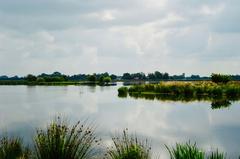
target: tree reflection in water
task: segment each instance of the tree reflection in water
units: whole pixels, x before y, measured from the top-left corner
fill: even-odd
[[[118,95],[118,97],[122,98],[126,98],[129,96],[136,99],[156,100],[163,101],[177,101],[186,102],[203,101],[207,101],[211,102],[211,108],[213,109],[217,109],[228,108],[231,106],[232,102],[240,100],[240,98],[232,97],[220,96],[210,97],[206,95],[202,95],[198,96],[194,95],[186,95],[160,94],[154,94],[148,93],[150,94],[136,93],[130,93],[128,94]]]

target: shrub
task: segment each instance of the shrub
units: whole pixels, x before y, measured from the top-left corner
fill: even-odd
[[[204,159],[204,152],[197,148],[196,143],[194,144],[190,144],[192,143],[188,142],[185,144],[178,144],[177,142],[176,147],[169,148],[167,145],[166,147],[169,153],[171,159]]]
[[[88,81],[92,82],[96,82],[97,78],[95,74],[91,75],[90,74],[87,78]]]
[[[16,158],[26,159],[30,158],[30,156],[31,154],[29,149],[23,146],[22,139],[18,138],[10,138],[6,136],[2,137],[1,136],[0,143],[0,158],[3,159],[18,159]]]
[[[123,135],[121,136],[114,137],[112,138],[114,145],[113,147],[109,148],[109,150],[107,152],[107,156],[112,159],[149,159],[151,158],[150,151],[151,149],[147,141],[143,141],[139,140],[136,136],[128,136],[127,129],[123,131]]]
[[[224,84],[228,83],[231,79],[232,78],[228,75],[216,74],[213,73],[211,76],[211,78],[212,82],[217,83],[224,83]]]
[[[92,127],[86,126],[84,124],[80,124],[78,121],[75,125],[71,126],[70,126],[65,122],[60,119],[60,117],[57,118],[57,119],[53,121],[50,125],[47,126],[47,130],[45,130],[39,129],[35,138],[34,137],[35,145],[35,150],[37,159],[85,159],[94,156],[93,147],[99,142],[96,139],[94,132]]]
[[[109,77],[104,77],[103,80],[104,83],[108,83],[112,81],[111,77],[107,76]]]

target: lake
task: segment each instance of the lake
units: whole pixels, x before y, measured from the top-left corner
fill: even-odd
[[[210,150],[217,148],[222,151],[227,152],[227,155],[232,158],[237,158],[240,154],[240,102],[233,102],[231,106],[223,109],[211,109],[211,102],[204,101],[190,102],[179,102],[155,100],[137,99],[131,97],[123,98],[119,98],[117,90],[119,86],[102,87],[96,86],[0,86],[0,123],[1,133],[7,133],[22,136],[27,143],[31,144],[35,130],[39,127],[43,127],[53,119],[56,115],[60,115],[64,116],[72,122],[87,119],[97,125],[97,133],[103,140],[105,145],[109,145],[111,135],[121,131],[125,128],[128,128],[130,132],[135,133],[144,138],[148,138],[152,146],[155,155],[160,155],[161,158],[168,158],[164,144],[173,145],[177,142],[186,142],[188,141],[197,142],[197,145],[205,150]]]

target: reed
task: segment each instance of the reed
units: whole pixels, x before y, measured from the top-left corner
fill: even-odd
[[[94,130],[91,126],[86,126],[84,123],[78,122],[75,125],[71,126],[59,117],[58,118],[54,120],[51,124],[47,126],[47,130],[39,129],[34,139],[35,143],[35,148],[36,158],[39,159],[88,159],[94,156],[95,155],[94,150],[94,148],[99,141],[97,140],[95,135]]]
[[[23,143],[21,138],[17,137],[11,137],[11,138],[7,136],[4,136],[0,138],[0,159],[29,159],[31,155],[31,151],[27,147],[23,146]]]
[[[211,154],[207,156],[207,159],[226,159],[226,155],[223,153],[218,151],[218,148],[217,150],[210,153]]]
[[[133,136],[129,136],[127,130],[127,129],[123,131],[123,135],[119,135],[112,138],[113,143],[113,147],[109,148],[107,152],[107,157],[111,159],[150,159],[151,157],[151,148],[148,143],[147,140],[143,141],[141,140],[137,137],[132,135]]]
[[[240,83],[238,82],[230,82],[226,84],[219,84],[208,81],[209,82],[161,82],[158,84],[152,84],[134,85],[128,88],[128,89],[125,87],[121,87],[121,90],[127,91],[129,93],[135,93],[144,94],[148,93],[161,94],[166,94],[178,96],[186,96],[190,97],[203,96],[209,96],[213,98],[219,97],[240,98]]]
[[[188,143],[182,144],[177,143],[176,146],[171,148],[167,146],[166,147],[169,153],[171,159],[204,159],[205,153],[196,146],[196,143],[192,144],[190,142],[186,142]]]

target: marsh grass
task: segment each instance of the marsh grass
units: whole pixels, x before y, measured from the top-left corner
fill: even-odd
[[[22,139],[17,137],[12,137],[4,136],[0,138],[0,159],[29,159],[31,155],[31,150],[24,146],[23,145]]]
[[[188,143],[182,144],[177,143],[176,146],[171,148],[165,145],[169,153],[170,157],[170,159],[204,159],[205,153],[196,146],[196,143],[192,144],[190,142],[186,142]]]
[[[191,98],[195,100],[198,99],[213,99],[222,98],[222,97],[235,100],[239,100],[240,98],[240,83],[238,82],[230,82],[226,84],[217,84],[209,81],[207,82],[161,82],[158,84],[152,84],[134,85],[130,87],[125,89],[125,93],[127,91],[130,96],[134,96],[137,97],[136,93],[137,95],[138,93],[138,97],[141,97],[141,95],[150,94],[155,94],[156,96],[160,96],[160,98],[165,95],[176,98],[177,99],[189,101]],[[121,87],[122,90],[124,90],[124,87]]]
[[[216,151],[212,151],[207,157],[207,159],[226,159],[226,155],[223,153],[218,151],[218,148]]]
[[[71,126],[59,117],[58,117],[49,125],[48,125],[46,130],[41,129],[37,130],[37,133],[34,139],[35,144],[35,148],[36,158],[39,159],[88,159],[94,157],[95,154],[94,149],[97,144],[99,144],[99,140],[97,140],[94,132],[94,128],[90,126],[85,125],[86,123],[77,122],[75,125]]]
[[[133,135],[128,135],[128,131],[129,130],[125,129],[122,135],[118,135],[112,138],[113,144],[113,146],[108,149],[106,156],[111,159],[150,159],[151,157],[151,148],[147,140],[143,141],[141,140],[137,137]]]

